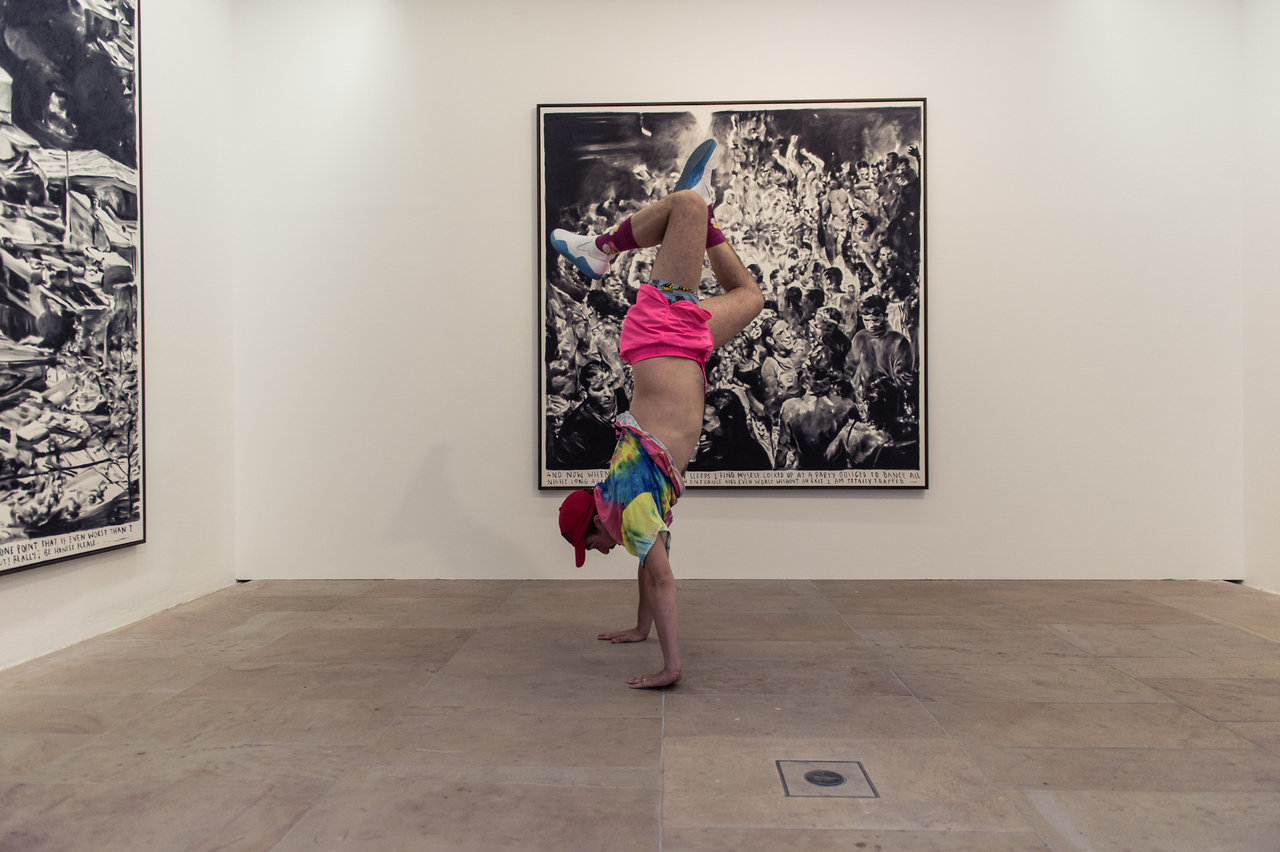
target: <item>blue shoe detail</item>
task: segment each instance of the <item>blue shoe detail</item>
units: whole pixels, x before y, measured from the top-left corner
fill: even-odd
[[[552,245],[560,254],[573,263],[578,270],[593,280],[600,280],[604,274],[595,270],[585,256],[576,253],[570,248],[565,240],[557,238],[553,233],[550,238]]]
[[[673,192],[691,188],[701,181],[707,165],[716,148],[716,143],[714,139],[708,139],[699,145],[689,157],[675,186]]]

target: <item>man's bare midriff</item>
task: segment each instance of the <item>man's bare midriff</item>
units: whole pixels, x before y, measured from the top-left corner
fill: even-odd
[[[677,467],[683,474],[696,448],[702,431],[704,410],[704,377],[700,364],[690,359],[673,356],[661,356],[643,360],[633,364],[634,392],[630,412],[642,429],[664,444]]]

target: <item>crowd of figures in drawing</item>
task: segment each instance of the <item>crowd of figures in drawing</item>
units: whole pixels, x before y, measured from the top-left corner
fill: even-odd
[[[140,519],[142,466],[140,411],[141,353],[138,283],[139,216],[135,94],[135,6],[128,0],[0,0],[0,411],[0,544],[120,524]]]
[[[690,471],[921,470],[921,384],[923,104],[908,108],[722,110],[712,114],[711,135],[719,141],[713,180],[716,190],[715,219],[766,295],[765,311],[740,335],[707,361],[706,427]],[[615,443],[612,421],[630,400],[629,370],[617,352],[621,322],[657,251],[650,249],[624,254],[600,282],[590,282],[552,251],[545,269],[545,451],[548,470],[590,470],[606,467]],[[678,175],[679,156],[697,143],[690,116],[629,113],[635,133],[618,117],[546,114],[545,157],[556,159],[549,147],[577,133],[587,139],[547,167],[545,181],[572,184],[572,189],[546,189],[548,226],[596,235],[669,190]],[[704,274],[703,297],[719,292],[708,268]]]

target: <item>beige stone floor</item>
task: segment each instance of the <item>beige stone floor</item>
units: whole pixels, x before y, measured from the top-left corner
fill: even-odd
[[[664,692],[629,691],[624,678],[661,667],[658,643],[608,646],[594,634],[634,623],[633,581],[255,581],[219,592],[0,675],[0,850],[248,852],[252,850],[610,850],[775,850],[1148,852],[1280,850],[1280,598],[1222,582],[686,581],[679,583],[685,680]],[[781,760],[861,761],[880,798],[786,797],[774,762]]]

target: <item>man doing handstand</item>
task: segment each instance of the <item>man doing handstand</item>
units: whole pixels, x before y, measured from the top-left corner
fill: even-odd
[[[716,146],[710,139],[693,152],[672,194],[642,209],[605,234],[595,237],[554,230],[550,238],[555,248],[591,278],[602,278],[612,258],[623,251],[660,245],[648,282],[643,284],[622,325],[620,350],[623,359],[632,365],[634,389],[630,410],[620,415],[615,425],[619,438],[606,479],[592,489],[575,490],[560,506],[560,533],[575,546],[576,565],[582,567],[587,549],[607,553],[619,542],[638,559],[639,602],[636,628],[600,634],[598,638],[616,643],[644,641],[655,623],[665,662],[662,672],[629,678],[631,688],[661,687],[681,679],[675,582],[669,560],[671,508],[683,492],[683,475],[698,445],[703,423],[705,386],[704,365],[708,356],[744,329],[763,307],[763,295],[712,218],[709,206],[714,199],[708,164]],[[697,293],[705,254],[724,293],[699,302]]]

